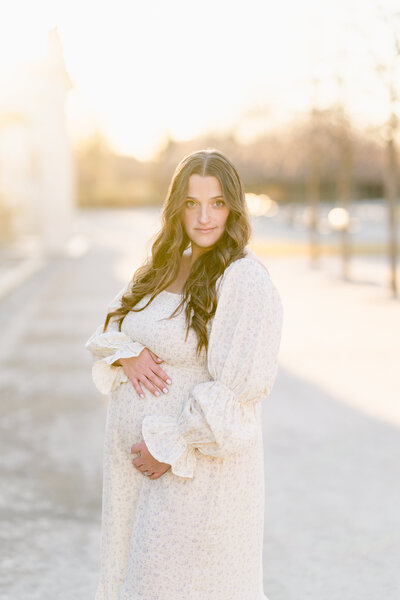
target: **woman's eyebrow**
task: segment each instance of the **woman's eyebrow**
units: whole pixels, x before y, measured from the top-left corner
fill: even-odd
[[[212,197],[209,199],[214,199],[223,198],[222,194],[217,196]],[[189,195],[187,195],[187,198],[194,200],[197,200],[197,198]]]

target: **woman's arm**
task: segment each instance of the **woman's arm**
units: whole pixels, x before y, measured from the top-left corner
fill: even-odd
[[[142,344],[133,340],[127,335],[119,330],[117,322],[110,320],[104,333],[102,325],[98,326],[95,331],[86,342],[85,347],[91,352],[94,362],[92,369],[93,380],[98,390],[103,394],[107,394],[113,391],[122,383],[131,381],[138,395],[144,397],[141,383],[155,395],[159,395],[158,386],[162,389],[166,388],[165,383],[170,383],[168,376],[158,364],[163,361]],[[122,295],[127,291],[130,283],[122,288],[107,307],[107,313],[119,307]]]
[[[221,458],[249,447],[253,444],[260,426],[261,402],[272,390],[278,370],[278,358],[283,318],[283,308],[279,293],[263,266],[251,259],[243,259],[229,266],[221,284],[217,309],[211,328],[208,351],[208,369],[212,379],[193,387],[178,419],[162,415],[150,415],[145,417],[142,424],[143,437],[151,454],[159,461],[171,464],[172,472],[183,477],[193,477],[195,465],[195,447],[204,454]]]

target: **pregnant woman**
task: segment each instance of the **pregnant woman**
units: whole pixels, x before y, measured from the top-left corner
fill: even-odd
[[[104,325],[100,325],[85,345],[93,353],[93,377],[96,388],[109,396],[104,455],[101,579],[95,600],[266,600],[263,590],[264,471],[263,467],[262,402],[272,390],[277,373],[283,314],[281,297],[262,261],[248,249],[250,229],[243,185],[233,164],[220,152],[208,149],[185,156],[175,170],[164,205],[162,225],[153,245],[150,256],[108,307]]]

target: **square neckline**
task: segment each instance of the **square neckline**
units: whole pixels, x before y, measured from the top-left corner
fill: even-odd
[[[241,258],[243,259],[238,259],[230,264],[220,276],[219,279],[224,275],[227,270],[231,266],[236,262],[246,259],[250,259],[262,265],[269,275],[269,272],[265,265],[261,260],[250,248],[246,246],[246,253],[244,257]],[[183,293],[179,293],[171,292],[165,289],[160,292],[161,293],[163,292],[172,296],[180,297],[182,298],[183,297]]]
[[[159,293],[163,293],[162,292],[175,296],[179,296],[182,297],[183,295],[183,293],[177,293],[171,292],[167,290],[161,290],[163,291]]]

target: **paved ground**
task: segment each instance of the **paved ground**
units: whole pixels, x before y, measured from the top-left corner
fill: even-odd
[[[397,471],[400,446],[400,385],[398,375],[400,348],[400,302],[392,300],[381,284],[386,269],[381,261],[355,261],[354,272],[357,283],[343,283],[337,276],[337,259],[324,259],[320,270],[311,270],[304,258],[274,258],[266,261],[280,290],[286,310],[281,352],[281,369],[273,392],[264,405],[264,424],[267,497],[265,525],[265,591],[271,600],[398,600],[400,585],[398,558],[400,554],[400,482]],[[0,475],[3,483],[0,494],[0,598],[10,600],[90,600],[94,596],[98,567],[101,500],[101,459],[106,398],[98,394],[90,379],[91,360],[83,344],[103,318],[105,304],[113,297],[145,254],[147,241],[154,230],[158,214],[154,210],[83,212],[75,227],[75,236],[69,247],[70,256],[53,260],[0,301]],[[258,235],[267,236],[272,223],[256,230]]]

